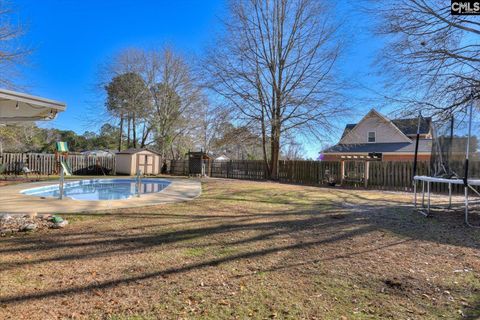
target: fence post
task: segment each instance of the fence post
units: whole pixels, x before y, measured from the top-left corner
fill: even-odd
[[[340,162],[340,170],[341,182],[342,187],[344,183],[345,171],[345,162],[346,161],[342,160]]]
[[[364,174],[364,187],[367,188],[368,188],[369,172],[369,166],[370,162],[369,161],[365,161]]]

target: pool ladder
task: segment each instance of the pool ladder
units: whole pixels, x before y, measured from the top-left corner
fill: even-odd
[[[138,170],[137,171],[136,177],[137,193],[137,197],[140,197],[141,183],[141,175],[142,173],[140,169]]]

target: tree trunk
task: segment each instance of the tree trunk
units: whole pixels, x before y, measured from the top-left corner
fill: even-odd
[[[274,93],[272,97],[274,108],[272,116],[271,153],[271,159],[272,161],[271,166],[271,170],[272,180],[279,180],[279,167],[280,145],[281,131],[282,115],[281,111],[283,106],[282,105],[282,94],[278,86],[274,85],[273,90]],[[281,84],[282,82],[281,70],[279,70],[278,75],[278,83]]]
[[[270,178],[273,180],[278,180],[279,176],[279,164],[280,142],[280,131],[278,127],[278,126],[273,125],[272,127],[271,144],[271,155],[270,174]]]
[[[265,117],[264,108],[262,107],[261,127],[262,139],[262,147],[263,155],[266,171],[267,177],[265,178],[271,178],[270,166],[269,164],[267,152],[267,145],[266,147],[267,140],[266,136]]]
[[[123,124],[124,120],[122,116],[120,118],[120,125],[119,125],[120,127],[119,134],[118,147],[118,151],[121,151],[122,147],[123,130]]]
[[[279,163],[280,149],[281,127],[281,95],[278,90],[274,89],[275,92],[274,97],[274,111],[272,115],[271,134],[271,180],[278,180],[279,176]]]
[[[127,121],[127,149],[130,148],[130,136],[131,126],[130,128],[131,122],[131,118],[129,114]]]
[[[142,138],[140,146],[140,148],[144,148],[146,144],[148,137],[152,129],[152,127],[145,128],[145,124],[144,127],[144,133],[142,134]]]
[[[136,123],[135,114],[133,114],[132,119],[132,123],[133,139],[133,147],[136,148],[137,146],[136,129]]]
[[[145,142],[146,125],[144,121],[143,125],[142,134],[141,132],[140,148],[144,148]]]
[[[173,148],[173,143],[170,147],[171,152],[172,156],[172,159],[175,159],[175,154]]]

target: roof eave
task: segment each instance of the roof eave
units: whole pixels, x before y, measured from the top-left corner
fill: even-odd
[[[0,100],[11,100],[21,102],[28,104],[32,104],[38,106],[49,108],[61,111],[65,111],[66,108],[66,104],[62,102],[44,98],[27,94],[12,91],[4,89],[0,89]]]

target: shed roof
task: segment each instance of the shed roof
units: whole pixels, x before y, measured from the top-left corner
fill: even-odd
[[[189,158],[196,158],[211,159],[212,157],[203,151],[199,151],[193,152],[195,151],[189,151],[187,154]]]
[[[159,155],[161,154],[157,152],[147,148],[130,148],[128,149],[116,152],[116,154],[135,154],[144,151],[146,151]]]

